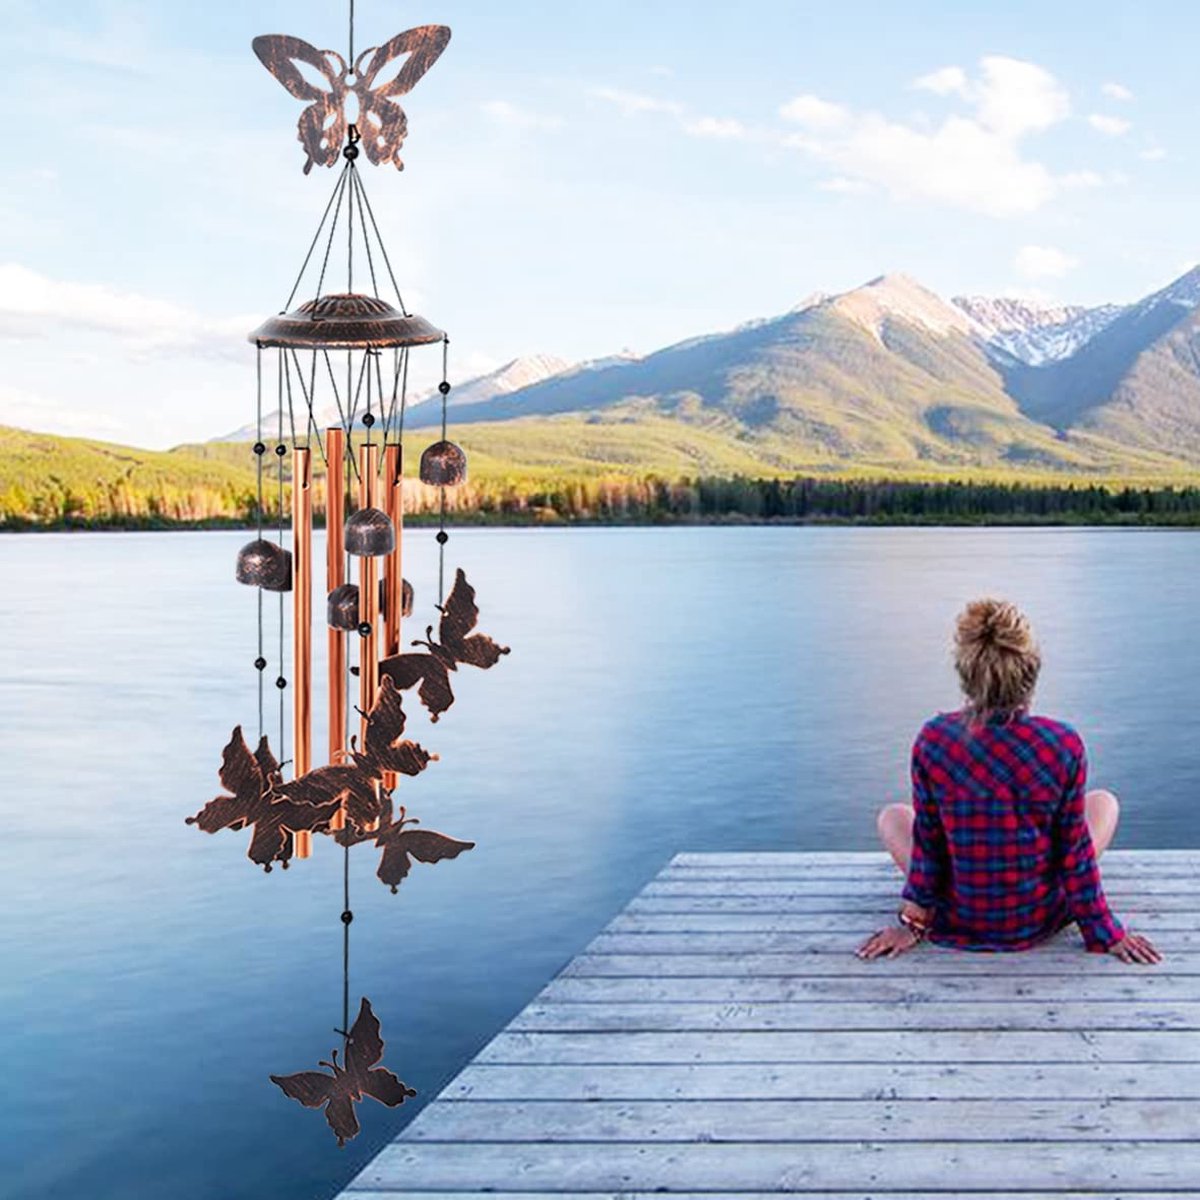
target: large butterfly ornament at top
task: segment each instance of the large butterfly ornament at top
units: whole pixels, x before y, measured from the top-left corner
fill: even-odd
[[[211,834],[228,827],[235,830],[254,826],[247,857],[270,873],[272,862],[279,861],[286,867],[293,851],[293,832],[326,830],[341,806],[339,801],[311,804],[280,795],[281,779],[280,765],[271,751],[266,736],[261,738],[257,749],[252,755],[244,739],[241,727],[236,726],[224,751],[219,777],[222,785],[232,794],[218,796],[185,821]]]
[[[298,137],[308,156],[303,172],[308,174],[314,164],[333,167],[339,157],[351,123],[357,128],[363,149],[372,163],[392,162],[399,170],[404,168],[399,152],[408,133],[406,113],[392,98],[407,94],[440,56],[451,36],[449,27],[428,24],[402,32],[378,48],[367,49],[350,65],[335,51],[319,50],[301,39],[286,35],[265,35],[254,38],[252,48],[265,67],[295,97],[309,102],[298,121]],[[344,106],[351,92],[359,104],[357,119],[348,123]],[[296,64],[306,64],[322,77],[328,87],[313,81]],[[407,59],[394,75],[386,68],[407,54]]]
[[[511,648],[499,645],[487,635],[471,633],[478,620],[479,610],[475,602],[475,591],[459,567],[454,585],[442,611],[439,629],[440,644],[432,641],[432,626],[426,627],[426,640],[417,640],[412,644],[428,646],[428,653],[405,653],[385,659],[379,664],[380,679],[389,678],[399,689],[408,689],[420,682],[418,694],[434,722],[454,701],[448,674],[463,663],[486,669],[492,667]]]
[[[336,1136],[340,1147],[359,1132],[360,1127],[353,1104],[364,1096],[369,1096],[392,1108],[417,1093],[386,1068],[374,1065],[383,1057],[384,1045],[380,1031],[380,1024],[367,999],[363,998],[358,1016],[350,1030],[345,1049],[345,1064],[339,1064],[336,1049],[332,1054],[332,1062],[322,1060],[319,1064],[333,1072],[309,1071],[286,1076],[270,1075],[271,1079],[289,1096],[309,1108],[325,1107],[326,1119]]]

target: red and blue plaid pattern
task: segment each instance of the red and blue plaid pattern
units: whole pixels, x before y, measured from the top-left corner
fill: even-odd
[[[1086,756],[1081,737],[1065,723],[1019,711],[1007,719],[1002,715],[969,727],[966,712],[942,713],[925,724],[914,743],[911,770],[915,814],[912,857],[902,897],[935,912],[929,940],[970,949],[1013,950],[1027,948],[1075,920],[1089,950],[1105,950],[1123,936],[1124,930],[1107,906],[1085,817]]]

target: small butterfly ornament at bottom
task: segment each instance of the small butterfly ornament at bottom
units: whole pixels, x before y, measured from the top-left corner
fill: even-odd
[[[254,38],[252,48],[265,67],[295,97],[309,102],[298,121],[298,138],[308,155],[303,173],[309,173],[313,165],[332,166],[337,163],[351,125],[346,118],[345,105],[351,92],[357,100],[358,116],[354,124],[366,155],[372,163],[392,162],[399,170],[404,168],[399,152],[408,133],[406,111],[393,99],[410,91],[441,54],[450,39],[450,28],[429,24],[404,31],[377,48],[367,49],[350,65],[335,51],[318,49],[299,38],[286,35],[265,35]],[[403,59],[397,71],[391,67]],[[311,69],[306,73],[301,70],[301,64]]]
[[[359,1132],[360,1126],[353,1106],[366,1095],[392,1108],[417,1094],[388,1069],[377,1065],[385,1051],[379,1023],[367,998],[362,998],[358,1016],[347,1037],[344,1063],[339,1065],[337,1050],[333,1051],[330,1061],[321,1060],[318,1064],[332,1072],[308,1071],[286,1076],[270,1075],[271,1079],[291,1098],[310,1108],[324,1107],[326,1119],[337,1138],[340,1147]]]

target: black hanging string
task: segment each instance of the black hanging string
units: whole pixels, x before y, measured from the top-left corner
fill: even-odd
[[[293,399],[291,383],[291,370],[286,352],[283,348],[280,348],[280,370],[285,382],[288,417],[293,447],[297,444],[296,431],[294,418]]]
[[[263,429],[262,416],[262,345],[256,342],[256,439],[254,450],[256,461],[257,502],[256,511],[257,540],[261,541],[263,532],[263,456],[265,448],[262,438]],[[265,660],[263,656],[264,627],[263,614],[263,588],[257,587],[257,654],[255,665],[258,678],[257,684],[258,696],[258,738],[262,739],[264,720],[264,676]]]
[[[322,351],[338,411],[339,422],[347,433],[347,440],[349,444],[350,432],[350,425],[347,419],[347,415],[342,403],[340,392],[333,371],[328,351]],[[357,479],[357,465],[354,461],[351,447],[348,443],[346,454],[349,463],[344,465],[347,475],[347,494],[349,490],[349,469],[351,466]],[[349,402],[349,394],[346,401]]]
[[[313,353],[312,370],[309,383],[306,387],[301,366],[294,348],[291,352],[292,365],[295,369],[298,383],[307,408],[307,419],[305,429],[306,445],[311,446],[311,441],[315,439],[323,463],[328,466],[325,448],[322,442],[314,411],[315,393],[316,349]],[[294,423],[293,424],[293,438],[295,438]],[[289,397],[290,395],[290,376],[289,378]]]
[[[437,536],[439,551],[438,584],[438,600],[439,606],[444,603],[444,570],[445,548],[449,535],[445,528],[446,506],[446,488],[443,484],[440,490],[439,530]],[[448,380],[448,336],[443,335],[443,363],[442,380],[439,388],[442,406],[441,418],[441,441],[446,441],[447,425],[447,405],[450,388]]]
[[[342,201],[351,164],[347,163],[339,177],[337,193],[337,202],[332,223],[329,232],[316,292],[316,298],[320,297],[322,293],[323,282],[327,269],[333,241],[341,209]]]
[[[353,194],[352,199],[357,201],[360,221],[363,233],[363,237],[373,294],[377,299],[379,295],[370,239],[367,235],[366,219],[363,212],[362,195],[362,185],[356,170],[351,176]]]
[[[360,195],[377,242],[400,308],[405,316],[411,315],[404,304],[394,273],[392,269],[386,247],[380,234],[365,187],[359,181],[358,194]],[[364,227],[364,240],[366,240],[366,231]]]
[[[318,243],[327,218],[335,200],[340,197],[345,181],[348,164],[339,175],[332,192],[295,282],[282,311],[290,310],[291,306],[314,251]],[[338,219],[335,214],[334,228]],[[328,259],[328,250],[326,256],[326,263]],[[324,275],[324,267],[322,273],[322,280]]]
[[[278,544],[282,551],[284,542],[284,460],[286,449],[284,441],[283,416],[284,357],[281,349],[280,356],[277,437],[275,450],[278,466],[277,470],[278,490],[277,526]],[[276,680],[279,697],[279,746],[277,758],[283,763],[285,750],[285,717],[284,690],[287,682],[283,673],[284,655],[284,593],[280,591],[278,622],[279,673]]]

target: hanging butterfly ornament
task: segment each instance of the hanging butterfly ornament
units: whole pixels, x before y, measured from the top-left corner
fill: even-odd
[[[449,27],[429,25],[407,30],[377,48],[367,49],[350,64],[333,50],[319,50],[299,38],[283,35],[266,35],[255,38],[251,46],[262,63],[295,98],[309,102],[298,121],[298,137],[307,155],[303,173],[309,173],[313,165],[335,166],[346,142],[350,125],[355,124],[365,153],[373,164],[389,162],[403,170],[400,150],[407,135],[407,115],[394,98],[408,93],[441,55],[451,37]],[[358,102],[358,118],[352,123],[346,120],[346,103],[351,93]],[[322,77],[324,85],[309,81],[296,64],[305,63]]]
[[[404,303],[355,160],[404,166],[399,154],[408,132],[407,115],[395,99],[408,93],[444,50],[451,33],[445,26],[417,26],[355,56],[352,1],[348,56],[284,35],[258,37],[252,47],[260,60],[294,97],[307,102],[297,126],[309,173],[313,165],[343,166],[293,288],[280,311],[249,335],[257,350],[255,538],[240,550],[234,577],[256,591],[258,743],[253,753],[238,724],[224,749],[218,776],[223,790],[185,820],[203,832],[251,831],[247,857],[266,872],[311,856],[314,836],[327,836],[344,856],[342,1045],[318,1070],[270,1077],[287,1096],[323,1112],[340,1146],[360,1131],[355,1104],[366,1096],[392,1108],[416,1093],[381,1064],[384,1048],[379,1021],[366,997],[349,1026],[349,853],[369,843],[380,853],[376,875],[394,894],[416,865],[454,860],[475,844],[425,827],[393,798],[401,779],[416,780],[439,757],[406,736],[402,691],[413,686],[434,722],[454,702],[449,679],[461,664],[490,668],[509,650],[474,629],[479,616],[474,590],[461,569],[444,604],[446,490],[465,479],[465,455],[445,439],[448,337]],[[413,589],[401,573],[405,487],[403,445],[410,351],[441,343],[442,470],[432,476],[422,456],[420,485],[441,487],[438,578],[439,641],[426,625],[425,652],[402,652],[401,622],[413,611]],[[313,516],[323,508],[326,528],[324,623],[328,639],[328,755],[323,763],[312,762]],[[278,704],[278,741],[273,752],[266,729],[268,667],[274,669]],[[326,289],[327,274],[345,252],[345,288]],[[291,595],[291,677],[285,657],[285,611]],[[310,299],[292,308],[299,290],[320,263]],[[291,701],[291,758],[283,759],[288,697]],[[337,420],[321,433],[317,413],[336,408]],[[286,495],[290,491],[290,547],[285,545]],[[349,734],[351,708],[362,718],[358,734]],[[278,596],[276,638],[265,628],[276,611],[272,597]],[[350,641],[356,642],[358,665],[350,666]],[[264,400],[274,393],[275,411],[264,413]],[[274,473],[266,468],[273,441]],[[386,281],[395,299],[380,295]]]

